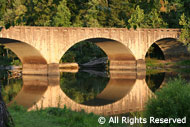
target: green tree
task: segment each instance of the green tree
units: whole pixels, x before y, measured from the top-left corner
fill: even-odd
[[[55,15],[57,11],[57,7],[59,3],[60,0],[39,0],[41,1],[37,0],[25,0],[27,1],[23,4],[27,7],[27,12],[25,16],[26,16],[26,25],[35,26],[51,26],[53,25],[52,21],[53,23],[53,18]]]
[[[126,27],[126,24],[129,24],[127,23],[129,16],[130,15],[132,15],[129,13],[133,12],[134,9],[133,4],[129,3],[128,0],[120,1],[122,0],[111,0],[107,3],[109,4],[108,6],[110,10],[109,12],[108,19],[109,17],[108,21],[109,27]]]
[[[1,24],[7,28],[11,26],[18,25],[22,25],[39,26],[52,26],[53,17],[55,16],[57,10],[57,6],[58,6],[60,0],[39,0],[41,1],[35,0],[14,0],[12,1],[6,5],[6,7],[4,15],[2,17],[2,22]]]
[[[16,55],[16,54],[12,52],[12,51],[1,45],[0,46],[0,65],[6,66],[11,65],[21,65],[21,61],[19,59]]]
[[[98,17],[99,9],[98,11],[99,1],[97,0],[89,0],[86,4],[85,2],[84,8],[80,10],[79,14],[80,15],[76,16],[76,23],[75,21],[74,26],[82,25],[84,27],[100,27],[99,20],[98,22]]]
[[[52,19],[55,14],[56,10],[55,11],[56,5],[53,0],[43,0],[37,1],[39,0],[33,0],[33,13],[35,14],[30,16],[32,17],[36,20],[33,20],[33,25],[42,26],[51,26],[52,22]]]
[[[165,27],[163,28],[167,27],[167,23],[163,21],[162,16],[161,18],[160,12],[156,9],[152,9],[150,13],[147,13],[145,14],[143,9],[140,8],[140,6],[137,6],[135,11],[134,12],[131,16],[131,18],[127,21],[129,22],[129,26],[133,28],[161,28]]]
[[[6,9],[6,0],[1,0],[0,3],[0,26],[4,26],[3,25],[2,19]]]
[[[159,11],[156,9],[154,9],[146,16],[148,20],[148,26],[152,28],[166,28],[168,24],[165,22],[164,21],[161,16]]]
[[[110,11],[109,7],[108,6],[108,0],[101,0],[100,2],[99,0],[99,5],[97,6],[98,12],[97,16],[98,15],[97,19],[100,25],[101,26],[105,27],[109,27],[108,22],[109,15],[108,15]]]
[[[186,16],[189,16],[190,14],[189,8],[190,4],[189,0],[160,0],[162,1],[162,5],[164,9],[162,12],[162,16],[165,22],[167,22],[170,28],[173,28],[180,27],[178,21],[179,20],[181,15],[182,15],[184,12]]]
[[[148,27],[147,20],[146,22],[146,17],[144,13],[144,10],[139,7],[141,6],[138,5],[135,10],[133,14],[132,14],[130,19],[128,20],[130,27],[135,28],[144,28]]]
[[[82,27],[83,25],[82,21],[81,20],[81,15],[80,17],[81,10],[84,10],[85,6],[88,1],[89,0],[69,0],[68,2],[67,0],[67,5],[70,11],[71,15],[71,20],[72,26],[78,27]]]
[[[70,26],[71,22],[70,23],[71,15],[69,8],[67,6],[67,1],[66,0],[62,0],[62,2],[61,0],[58,6],[56,16],[54,18],[54,23],[52,23],[56,25],[54,26]]]
[[[85,26],[90,27],[100,27],[100,25],[98,21],[98,15],[99,9],[98,11],[99,1],[97,0],[90,0],[87,4],[87,9],[88,7],[87,12],[84,16],[84,18]]]
[[[91,59],[96,58],[106,57],[106,55],[98,46],[91,42],[85,41],[81,41],[83,42],[80,42],[71,47],[64,55],[61,59],[60,63],[61,62],[76,62],[80,64],[82,64],[90,61]]]
[[[7,28],[11,26],[18,25],[25,25],[25,20],[24,22],[25,17],[24,19],[27,9],[25,5],[23,5],[23,2],[25,1],[21,0],[15,0],[9,3],[7,3],[6,9],[3,16],[2,15],[2,19],[1,24]]]
[[[184,13],[181,15],[180,21],[179,19],[179,23],[182,27],[183,26],[181,30],[181,33],[179,39],[181,41],[187,45],[188,45],[189,48],[190,46],[190,18],[187,18]]]

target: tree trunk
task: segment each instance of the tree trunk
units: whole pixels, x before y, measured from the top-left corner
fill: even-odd
[[[1,93],[1,83],[0,85],[0,127],[14,127],[14,125],[13,120],[8,111],[6,105],[3,100]]]

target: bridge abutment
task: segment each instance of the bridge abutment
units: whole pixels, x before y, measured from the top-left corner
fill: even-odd
[[[120,60],[110,60],[109,65],[109,69],[112,70],[131,70],[136,69],[136,61],[134,60],[124,60],[126,61]]]
[[[120,60],[110,60],[109,63],[109,69],[112,70],[134,70],[141,71],[146,70],[146,65],[145,60],[141,59],[137,60],[124,60],[126,61]]]
[[[146,65],[145,60],[141,59],[137,59],[139,60],[136,60],[136,66],[137,64],[136,68],[137,66],[137,71],[144,70],[146,70]]]

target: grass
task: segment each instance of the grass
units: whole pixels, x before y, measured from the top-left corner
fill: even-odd
[[[146,73],[147,75],[160,73],[161,72],[171,72],[186,73],[186,74],[190,73],[190,69],[189,68],[190,64],[190,60],[184,60],[173,62],[169,62],[159,63],[162,61],[155,59],[151,59],[147,58],[146,61],[146,66],[147,68]]]
[[[158,74],[159,73],[166,72],[170,72],[172,70],[159,69],[147,69],[146,71],[146,75]]]
[[[147,68],[147,69],[152,68],[166,68],[164,67],[170,68],[174,68],[182,66],[190,66],[190,60],[185,60],[177,61],[173,61],[169,62],[171,61],[157,60],[159,59],[146,58],[146,62],[145,60]]]
[[[179,68],[181,69],[176,69],[176,72],[184,74],[189,74],[190,72],[190,68]]]
[[[175,64],[177,65],[184,66],[190,66],[190,60],[184,60],[183,61],[179,61]]]
[[[79,112],[75,112],[70,110],[66,108],[62,109],[58,108],[49,108],[42,110],[33,111],[27,112],[26,109],[23,108],[19,106],[12,106],[14,107],[10,107],[9,110],[10,113],[13,118],[15,125],[15,127],[114,127],[123,127],[123,125],[119,124],[113,124],[115,125],[109,124],[107,121],[105,124],[101,125],[98,123],[98,119],[100,116],[93,114],[92,113],[88,114],[83,111]]]
[[[161,64],[160,60],[147,58],[145,62],[146,62],[147,69],[148,68],[152,67],[150,68],[158,67],[162,67],[166,64],[167,64],[167,65],[171,63],[162,63]]]

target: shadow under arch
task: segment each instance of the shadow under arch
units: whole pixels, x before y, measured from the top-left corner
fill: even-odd
[[[109,61],[109,68],[112,69],[136,69],[136,59],[135,57],[128,47],[127,47],[123,44],[119,42],[112,39],[102,38],[87,38],[89,39],[81,40],[77,43],[81,43],[79,42],[84,41],[95,43],[100,49],[102,49],[107,56]],[[73,45],[68,48],[70,49]]]
[[[161,50],[164,56],[164,59],[167,60],[172,60],[175,59],[173,60],[177,59],[176,60],[180,58],[181,59],[185,59],[190,56],[190,54],[188,50],[187,46],[185,46],[185,44],[181,42],[174,38],[163,38],[161,39],[160,39],[154,42],[153,44],[156,44]]]
[[[47,74],[47,70],[46,65],[47,67],[47,61],[45,59],[37,49],[32,46],[28,44],[27,43],[12,39],[6,38],[0,38],[0,44],[4,45],[7,48],[14,52],[18,57],[21,61],[23,65],[23,74]],[[46,69],[42,71],[41,68],[42,68]]]
[[[99,47],[107,54],[109,59],[112,60],[135,60],[135,58],[133,54],[130,50],[130,49],[126,47],[126,46],[119,42],[111,39],[101,38],[90,38],[92,39],[88,39],[85,41],[89,41],[94,43]]]
[[[161,60],[165,60],[165,56],[161,48],[155,43],[153,43],[148,50],[145,56],[145,59],[150,58],[158,59]]]

